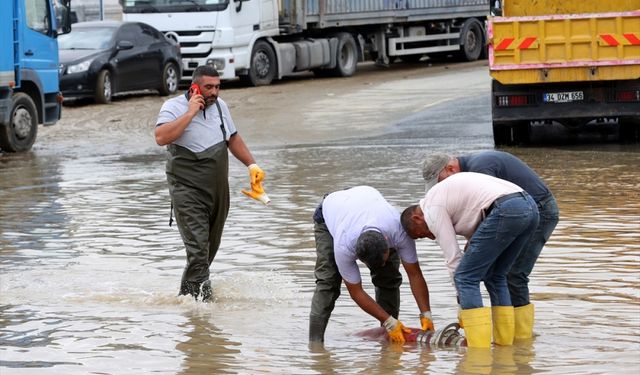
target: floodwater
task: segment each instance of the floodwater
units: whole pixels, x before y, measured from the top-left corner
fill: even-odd
[[[168,227],[169,203],[164,171],[164,150],[148,146],[153,140],[116,142],[119,127],[111,126],[98,147],[93,138],[58,144],[44,142],[32,153],[0,156],[0,374],[8,374],[368,374],[444,373],[513,374],[553,373],[570,374],[639,374],[640,366],[640,147],[615,143],[505,149],[526,161],[545,179],[559,201],[561,220],[531,276],[532,299],[536,307],[535,339],[483,352],[390,345],[366,340],[353,334],[378,324],[356,306],[344,288],[328,327],[324,348],[308,348],[307,321],[314,284],[313,269],[315,259],[311,213],[324,192],[361,184],[373,185],[400,210],[418,200],[424,192],[418,162],[428,150],[462,153],[494,148],[485,95],[467,97],[463,111],[449,102],[438,103],[392,123],[367,138],[341,138],[338,133],[326,142],[278,145],[254,143],[254,154],[267,175],[265,187],[273,203],[266,207],[239,193],[247,184],[246,169],[235,160],[230,163],[231,208],[220,250],[211,270],[215,302],[206,305],[176,295],[185,257],[177,229]],[[455,297],[439,249],[431,240],[418,240],[419,259],[429,287],[436,329],[456,320]],[[419,326],[417,311],[407,283],[403,285],[400,319],[409,326]],[[373,290],[365,276],[365,289]]]

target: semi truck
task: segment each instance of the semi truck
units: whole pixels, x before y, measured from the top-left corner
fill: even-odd
[[[20,152],[30,150],[36,139],[38,124],[53,125],[60,119],[62,99],[59,89],[57,34],[70,32],[69,16],[70,0],[0,0],[0,91],[0,150],[7,152]]]
[[[416,62],[426,55],[439,56],[452,54],[461,59],[472,61],[485,55],[485,22],[490,10],[490,0],[120,0],[123,8],[123,19],[142,22],[152,25],[180,44],[183,60],[183,80],[189,81],[196,66],[211,65],[219,71],[223,80],[238,78],[254,86],[270,84],[274,80],[299,72],[312,71],[319,76],[352,76],[356,71],[358,61],[373,60],[383,67],[395,61]]]
[[[621,140],[637,140],[640,132],[640,0],[575,1],[557,0],[503,0],[501,16],[490,17],[488,24],[489,64],[491,78],[493,137],[496,145],[513,145],[527,143],[531,140],[532,126],[550,127],[560,124],[576,135],[587,126],[604,131],[618,126]]]

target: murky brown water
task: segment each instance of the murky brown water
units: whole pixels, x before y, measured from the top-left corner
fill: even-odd
[[[430,350],[413,345],[401,347],[366,341],[351,334],[377,324],[356,306],[344,290],[329,325],[325,350],[310,350],[307,345],[307,321],[313,285],[314,245],[310,215],[321,196],[328,191],[365,183],[377,188],[400,209],[417,201],[424,190],[417,164],[427,149],[464,153],[493,147],[484,98],[469,99],[472,121],[460,114],[450,115],[430,132],[415,127],[421,118],[456,112],[453,105],[440,104],[387,128],[388,132],[371,138],[284,146],[258,145],[254,153],[268,174],[266,189],[273,202],[268,208],[246,198],[239,191],[247,184],[246,169],[236,161],[231,163],[232,206],[219,253],[212,270],[215,303],[205,305],[175,295],[185,259],[178,231],[168,227],[169,206],[162,149],[151,147],[149,140],[116,142],[117,136],[106,135],[98,148],[92,147],[92,140],[74,143],[75,150],[45,143],[33,153],[0,156],[0,374],[204,374],[258,374],[267,373],[320,374],[490,373],[637,374],[640,370],[640,146],[590,145],[563,147],[506,149],[529,163],[546,180],[558,199],[562,218],[532,274],[532,297],[536,305],[536,339],[481,355],[446,349]],[[438,247],[427,239],[417,242],[421,264],[430,289],[436,329],[456,319],[455,297]],[[401,319],[410,326],[419,326],[415,304],[406,285],[402,289]]]

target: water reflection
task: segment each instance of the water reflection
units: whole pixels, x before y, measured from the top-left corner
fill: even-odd
[[[463,355],[456,369],[456,373],[461,374],[502,374],[509,375],[532,374],[538,372],[530,364],[534,359],[535,354],[532,345],[532,341],[517,342],[512,346],[497,346],[492,349],[476,348],[469,348]]]
[[[309,355],[310,369],[314,370],[314,373],[330,375],[337,375],[345,372],[345,366],[334,359],[335,355],[329,350],[325,349],[324,345],[317,343],[311,343],[309,347]]]
[[[317,373],[528,373],[548,371],[566,373],[637,373],[640,369],[637,354],[640,350],[638,280],[640,253],[640,150],[635,146],[506,149],[529,163],[548,183],[560,204],[561,220],[531,276],[532,297],[536,305],[536,339],[510,348],[495,348],[489,355],[409,346],[398,348],[349,334],[378,324],[353,304],[344,289],[327,330],[325,347],[319,352],[307,347],[307,320],[313,287],[314,251],[311,214],[324,192],[365,183],[377,187],[399,210],[417,201],[424,192],[418,165],[426,149],[456,153],[490,148],[490,140],[482,137],[456,144],[424,137],[404,138],[395,135],[375,139],[261,150],[256,153],[268,175],[265,187],[273,202],[267,208],[239,193],[247,184],[245,167],[231,163],[232,206],[219,253],[212,270],[215,303],[207,306],[175,297],[185,257],[177,229],[168,227],[168,197],[163,169],[164,153],[83,158],[32,155],[1,157],[2,178],[0,182],[0,325],[2,373],[29,374],[31,368],[69,374],[104,373]],[[455,296],[438,246],[429,240],[418,241],[419,259],[430,289],[436,329],[456,320]],[[410,327],[420,324],[408,285],[402,285],[401,317]]]
[[[46,157],[39,157],[34,153],[30,152],[22,154],[11,154],[0,156],[0,170],[2,174],[0,180],[0,217],[2,221],[0,228],[0,253],[3,257],[11,257],[16,255],[4,252],[13,248],[27,250],[34,247],[45,246],[40,240],[41,235],[58,239],[66,237],[68,229],[66,227],[67,215],[62,211],[58,198],[60,194],[60,180],[59,172],[60,166],[56,158]]]
[[[216,369],[216,373],[221,374],[228,374],[237,373],[238,359],[238,355],[241,351],[237,348],[241,344],[228,339],[228,335],[218,328],[212,322],[213,316],[203,316],[197,313],[189,313],[187,321],[180,325],[186,332],[186,340],[181,341],[176,345],[176,349],[183,353],[184,358],[181,371],[179,373],[185,375],[209,373],[212,369]]]

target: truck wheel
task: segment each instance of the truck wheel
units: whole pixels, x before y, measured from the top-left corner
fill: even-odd
[[[508,145],[512,143],[511,127],[505,124],[499,123],[493,123],[493,133],[494,143],[496,147],[499,146]]]
[[[515,121],[513,122],[505,122],[493,123],[493,137],[495,146],[507,145],[511,146],[512,145],[525,144],[530,142],[531,124],[527,121]]]
[[[270,44],[262,40],[260,40],[255,43],[251,56],[249,74],[241,78],[248,83],[254,86],[268,85],[275,79],[277,66],[275,53]]]
[[[460,34],[460,50],[457,56],[467,61],[475,61],[481,56],[483,48],[485,48],[484,43],[483,28],[481,23],[476,18],[471,18],[466,20],[461,29]]]
[[[514,124],[512,130],[513,128],[513,141],[515,145],[522,144],[526,144],[530,143],[531,137],[531,126],[529,121],[519,121]]]
[[[160,95],[164,96],[172,94],[176,92],[178,88],[179,79],[179,75],[178,70],[175,64],[171,62],[167,62],[164,67],[162,77],[162,82],[159,91]]]
[[[95,102],[99,104],[106,104],[111,102],[112,96],[112,85],[111,74],[107,69],[100,71],[96,82],[95,95]]]
[[[36,106],[32,99],[26,93],[13,93],[12,100],[12,106],[10,116],[10,124],[0,128],[0,148],[5,151],[12,152],[19,152],[28,151],[32,146],[36,139],[38,122]]]
[[[336,62],[336,67],[332,70],[336,76],[345,77],[352,76],[356,71],[356,67],[358,60],[358,56],[357,45],[351,33],[342,32],[335,35],[338,40]]]
[[[635,121],[631,119],[619,119],[619,139],[621,143],[636,143],[640,141],[640,120]]]

